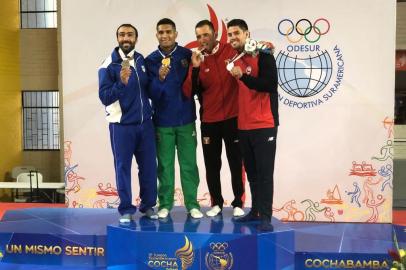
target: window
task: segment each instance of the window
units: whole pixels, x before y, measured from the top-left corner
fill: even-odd
[[[20,0],[21,28],[57,28],[57,7],[56,0]]]
[[[24,150],[60,150],[59,135],[59,91],[22,91],[23,115],[23,136]]]

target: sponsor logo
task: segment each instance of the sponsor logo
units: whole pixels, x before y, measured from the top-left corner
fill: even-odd
[[[194,259],[193,243],[185,236],[185,242],[184,246],[175,251],[175,257],[171,257],[164,253],[149,253],[149,256],[147,264],[149,268],[155,269],[176,270],[185,270],[189,268],[193,265]]]
[[[289,19],[283,19],[277,24],[277,29],[284,41],[285,45],[279,52],[276,58],[278,70],[278,82],[282,91],[279,91],[279,101],[284,105],[296,109],[308,109],[323,105],[329,101],[339,92],[344,76],[344,61],[343,54],[339,45],[335,44],[331,45],[331,37],[330,33],[333,28],[329,20],[322,18],[318,18],[312,22],[308,19],[303,18],[296,21]]]
[[[225,252],[228,247],[228,243],[224,242],[225,243],[210,243],[210,247],[212,250],[211,252],[207,252],[205,257],[205,261],[207,269],[212,270],[229,270],[232,268],[233,264],[233,256],[231,252]]]

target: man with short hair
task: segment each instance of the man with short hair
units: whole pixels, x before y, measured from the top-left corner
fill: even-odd
[[[268,231],[272,230],[271,219],[272,215],[273,193],[274,181],[273,177],[274,169],[278,120],[278,100],[277,91],[278,83],[276,61],[271,53],[260,52],[251,55],[244,51],[245,44],[249,36],[248,26],[244,20],[238,19],[234,19],[227,23],[228,41],[236,51],[235,56],[231,59],[237,59],[227,64],[231,74],[237,81],[239,86],[238,93],[238,106],[239,110],[238,124],[240,139],[240,143],[245,167],[250,184],[252,199],[252,210],[246,215],[238,220],[244,222],[256,220],[260,220],[261,222],[258,228],[264,231]]]
[[[180,171],[180,175],[185,205],[192,218],[203,218],[197,199],[197,193],[199,178],[196,157],[196,148],[197,144],[195,124],[196,114],[194,101],[183,97],[182,86],[188,70],[191,54],[190,50],[178,45],[176,41],[177,34],[175,22],[165,17],[156,24],[156,34],[159,44],[158,49],[150,54],[146,59],[147,66],[151,82],[149,89],[154,111],[153,119],[156,127],[156,136],[158,164],[158,173],[159,185],[158,189],[159,205],[158,217],[163,219],[167,217],[174,204],[175,163],[175,150],[177,150]]]
[[[235,217],[244,215],[242,198],[244,193],[244,187],[242,179],[242,160],[238,144],[237,116],[238,112],[237,94],[238,84],[229,73],[226,69],[226,60],[233,56],[235,52],[231,46],[217,41],[217,34],[212,23],[207,20],[202,20],[196,24],[195,31],[196,37],[199,47],[197,51],[193,52],[191,59],[192,63],[187,80],[185,81],[184,88],[185,95],[190,97],[195,94],[198,96],[201,106],[200,114],[201,118],[201,136],[204,159],[206,171],[206,178],[211,198],[212,208],[205,213],[211,217],[218,215],[222,210],[224,202],[221,190],[221,185],[220,172],[222,163],[221,159],[222,145],[222,140],[224,142],[231,175],[232,188],[234,195],[234,199],[231,204],[234,208],[233,213]]]
[[[132,24],[123,24],[118,27],[116,34],[118,45],[113,51],[111,55],[105,59],[98,72],[99,80],[99,98],[106,107],[107,119],[109,123],[110,137],[113,155],[117,189],[120,200],[118,210],[121,216],[119,220],[120,224],[127,224],[131,222],[137,209],[132,203],[131,180],[131,168],[133,155],[138,163],[140,194],[141,203],[139,207],[141,212],[149,218],[156,219],[157,217],[153,209],[156,203],[157,193],[156,160],[156,149],[154,137],[154,128],[151,118],[152,112],[147,95],[148,79],[143,56],[134,50],[138,35],[137,29]]]

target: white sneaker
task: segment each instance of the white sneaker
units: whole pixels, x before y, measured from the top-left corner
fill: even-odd
[[[157,216],[158,214],[158,218],[162,219],[166,218],[169,214],[169,210],[165,208],[162,208],[162,209],[158,211]]]
[[[196,208],[194,208],[190,210],[190,214],[192,218],[199,219],[203,217],[203,213],[198,209]]]
[[[124,224],[126,225],[130,224],[133,219],[131,214],[125,214],[121,216],[120,215],[119,222],[120,224]]]
[[[158,220],[158,216],[155,212],[153,208],[149,208],[149,210],[148,208],[144,214],[144,216],[150,219],[156,220],[157,218]]]
[[[234,207],[233,212],[233,216],[235,217],[239,217],[244,215],[245,213],[243,209],[239,207]]]
[[[219,214],[222,210],[218,205],[215,205],[215,206],[210,209],[210,210],[206,212],[206,215],[210,217],[213,217]]]

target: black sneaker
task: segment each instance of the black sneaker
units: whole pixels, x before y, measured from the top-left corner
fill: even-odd
[[[240,223],[247,222],[258,221],[260,219],[259,216],[258,212],[256,212],[250,211],[248,214],[240,218],[236,218],[235,221],[238,222],[242,222]]]
[[[272,225],[270,220],[268,219],[261,219],[261,221],[259,225],[257,226],[257,230],[263,232],[272,232],[274,230],[273,225]]]

